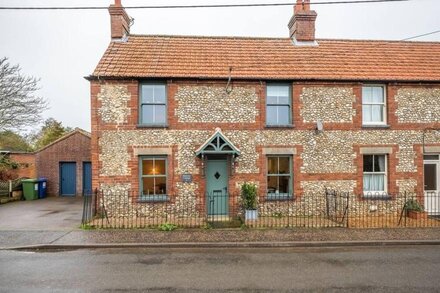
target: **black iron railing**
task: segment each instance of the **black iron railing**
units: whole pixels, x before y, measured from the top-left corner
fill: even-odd
[[[218,192],[201,196],[195,195],[191,193],[175,195],[140,197],[130,191],[121,192],[97,191],[93,194],[84,197],[82,224],[99,228],[152,228],[170,224],[180,227],[254,227],[258,228],[307,227],[311,228],[330,227],[369,228],[404,227],[440,227],[440,194],[436,192],[423,194],[409,193],[402,193],[391,195],[357,195],[350,193],[327,190],[322,193],[309,193],[293,196],[275,194],[259,196],[258,207],[256,211],[245,211],[241,206],[241,199],[239,194],[223,194]]]

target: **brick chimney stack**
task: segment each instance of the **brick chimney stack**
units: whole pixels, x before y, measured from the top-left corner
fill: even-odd
[[[115,3],[109,6],[109,11],[111,23],[111,36],[112,40],[118,40],[122,39],[127,36],[130,32],[130,26],[131,18],[129,17],[121,3],[121,0],[115,0]]]
[[[315,23],[317,15],[316,11],[310,10],[310,0],[298,0],[294,8],[294,14],[290,20],[288,26],[290,33],[290,38],[292,38],[295,43],[315,43]]]

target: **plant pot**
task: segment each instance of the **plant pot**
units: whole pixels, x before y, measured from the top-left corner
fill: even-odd
[[[426,212],[422,211],[418,211],[408,210],[407,213],[407,217],[412,219],[419,220],[424,219],[426,220],[428,215],[427,214]]]
[[[258,210],[245,210],[245,220],[248,221],[254,221],[258,219]]]

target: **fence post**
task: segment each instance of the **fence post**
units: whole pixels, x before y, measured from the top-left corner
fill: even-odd
[[[406,228],[406,209],[407,197],[407,193],[405,190],[404,195],[404,203],[403,210],[404,216],[403,214],[404,218],[404,225]]]
[[[347,217],[346,222],[346,227],[349,228],[349,215],[350,211],[349,213],[350,209],[350,192],[347,192],[347,206],[346,210],[347,208],[346,219]]]
[[[12,180],[9,180],[9,197],[12,197]]]

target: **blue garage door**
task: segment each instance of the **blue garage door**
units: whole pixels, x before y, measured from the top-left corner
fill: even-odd
[[[90,195],[92,192],[92,184],[91,163],[89,162],[84,162],[83,165],[83,195]]]
[[[60,163],[60,195],[63,196],[75,196],[76,194],[76,163],[72,162],[63,162],[65,163]]]

